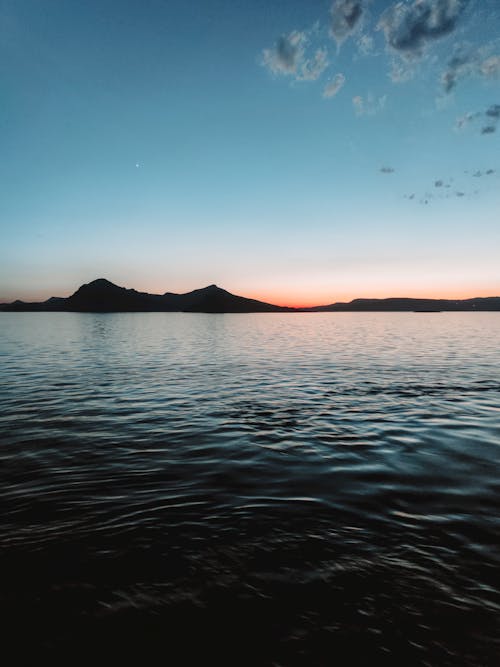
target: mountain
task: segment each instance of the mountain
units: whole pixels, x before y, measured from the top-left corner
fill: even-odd
[[[481,311],[500,311],[500,297],[487,297],[485,298],[474,298],[463,300],[431,299],[407,298],[363,299],[356,299],[347,303],[339,302],[328,305],[314,307],[306,310],[313,312],[338,312],[349,311],[353,312],[370,311]]]
[[[105,279],[100,278],[82,286],[65,300],[63,310],[86,312],[119,312],[175,310],[175,308],[168,308],[161,295],[155,295],[121,287]]]
[[[329,305],[298,309],[283,307],[235,295],[213,284],[184,294],[167,293],[161,294],[151,294],[121,287],[105,279],[100,278],[82,286],[68,298],[52,297],[44,302],[30,303],[17,300],[9,304],[0,304],[0,311],[64,311],[87,312],[195,312],[217,313],[260,312],[337,312],[392,311],[500,311],[500,297],[477,298],[462,300],[398,298],[376,299],[356,299],[350,302],[337,302]]]
[[[105,279],[100,278],[82,286],[68,298],[53,297],[42,303],[28,303],[17,300],[10,304],[1,304],[0,309],[8,311],[64,311],[87,312],[172,312],[176,311],[191,312],[229,313],[244,312],[286,312],[294,310],[235,295],[225,290],[213,285],[184,294],[178,294],[167,292],[163,295],[151,294],[121,287]]]
[[[178,310],[188,312],[286,312],[294,309],[281,307],[256,300],[234,295],[227,291],[214,285],[213,285],[181,295],[171,295],[165,294],[164,297],[171,296],[175,296],[177,300]]]

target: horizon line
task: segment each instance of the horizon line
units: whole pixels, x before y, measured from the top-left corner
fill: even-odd
[[[265,297],[255,295],[245,296],[238,294],[229,290],[224,287],[220,287],[215,283],[211,283],[205,286],[192,289],[185,292],[171,292],[169,289],[161,292],[150,292],[137,289],[133,287],[125,287],[114,282],[106,278],[100,277],[89,281],[79,284],[74,291],[65,296],[57,296],[53,294],[44,299],[37,300],[15,297],[0,297],[0,306],[9,305],[18,301],[29,304],[41,304],[53,298],[60,298],[64,299],[68,298],[84,285],[88,285],[98,281],[104,281],[122,289],[131,290],[144,294],[149,294],[157,296],[162,296],[168,293],[182,295],[188,294],[194,291],[203,290],[212,287],[216,287],[236,296],[259,301],[266,304],[283,308],[290,308],[299,310],[304,309],[319,308],[339,304],[348,304],[358,301],[382,301],[395,299],[404,300],[455,301],[466,301],[480,299],[491,299],[500,298],[500,295],[495,294],[455,297],[441,296],[360,296],[349,299],[331,300],[317,304],[313,303],[309,305],[291,305],[288,303],[278,303]]]

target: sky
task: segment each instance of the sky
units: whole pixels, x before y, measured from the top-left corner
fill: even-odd
[[[0,301],[37,300],[70,294],[83,284],[101,276],[123,286],[156,293],[185,292],[214,283],[234,293],[282,305],[309,306],[359,298],[397,296],[459,298],[500,295],[500,6],[497,0],[337,0],[333,1],[259,0],[0,0]]]

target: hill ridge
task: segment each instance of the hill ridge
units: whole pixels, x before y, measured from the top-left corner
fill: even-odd
[[[359,298],[346,302],[336,302],[325,305],[303,308],[294,308],[277,305],[233,294],[213,283],[204,287],[180,294],[169,292],[161,294],[153,294],[119,286],[107,279],[102,277],[83,284],[69,297],[52,297],[42,302],[24,302],[18,299],[10,303],[0,304],[0,311],[62,311],[85,312],[196,312],[219,313],[256,312],[324,312],[393,311],[500,311],[500,296],[470,298],[466,299],[440,299],[401,297],[373,298]]]

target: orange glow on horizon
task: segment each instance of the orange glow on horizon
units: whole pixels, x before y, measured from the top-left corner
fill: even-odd
[[[390,292],[385,289],[376,289],[355,293],[351,292],[345,293],[325,294],[324,292],[318,293],[316,297],[307,297],[300,299],[288,293],[279,292],[257,291],[241,293],[236,292],[238,295],[279,306],[297,308],[308,308],[318,306],[324,306],[340,302],[348,303],[356,299],[375,299],[398,298],[433,299],[456,300],[465,300],[475,298],[484,298],[500,296],[500,286],[495,289],[485,288],[467,291],[461,290],[449,290],[443,289],[425,290],[416,288],[404,290],[399,289]]]
[[[317,306],[324,306],[339,302],[349,302],[355,299],[418,298],[460,300],[500,296],[500,283],[496,285],[471,287],[461,285],[451,288],[449,284],[438,287],[419,287],[399,283],[398,288],[392,289],[380,286],[374,286],[370,289],[363,288],[351,289],[320,289],[314,286],[290,286],[280,289],[246,289],[244,285],[233,285],[229,283],[217,285],[235,295],[283,307],[306,308]],[[41,302],[53,296],[69,297],[79,286],[62,290],[48,289],[32,290],[20,289],[16,294],[8,292],[0,295],[0,303],[9,303],[18,299],[27,302]],[[163,295],[166,291],[184,294],[197,288],[190,286],[183,288],[157,287],[157,282],[149,284],[145,283],[133,286],[137,291]],[[112,281],[116,284],[130,289],[133,285],[123,284],[121,280]]]

